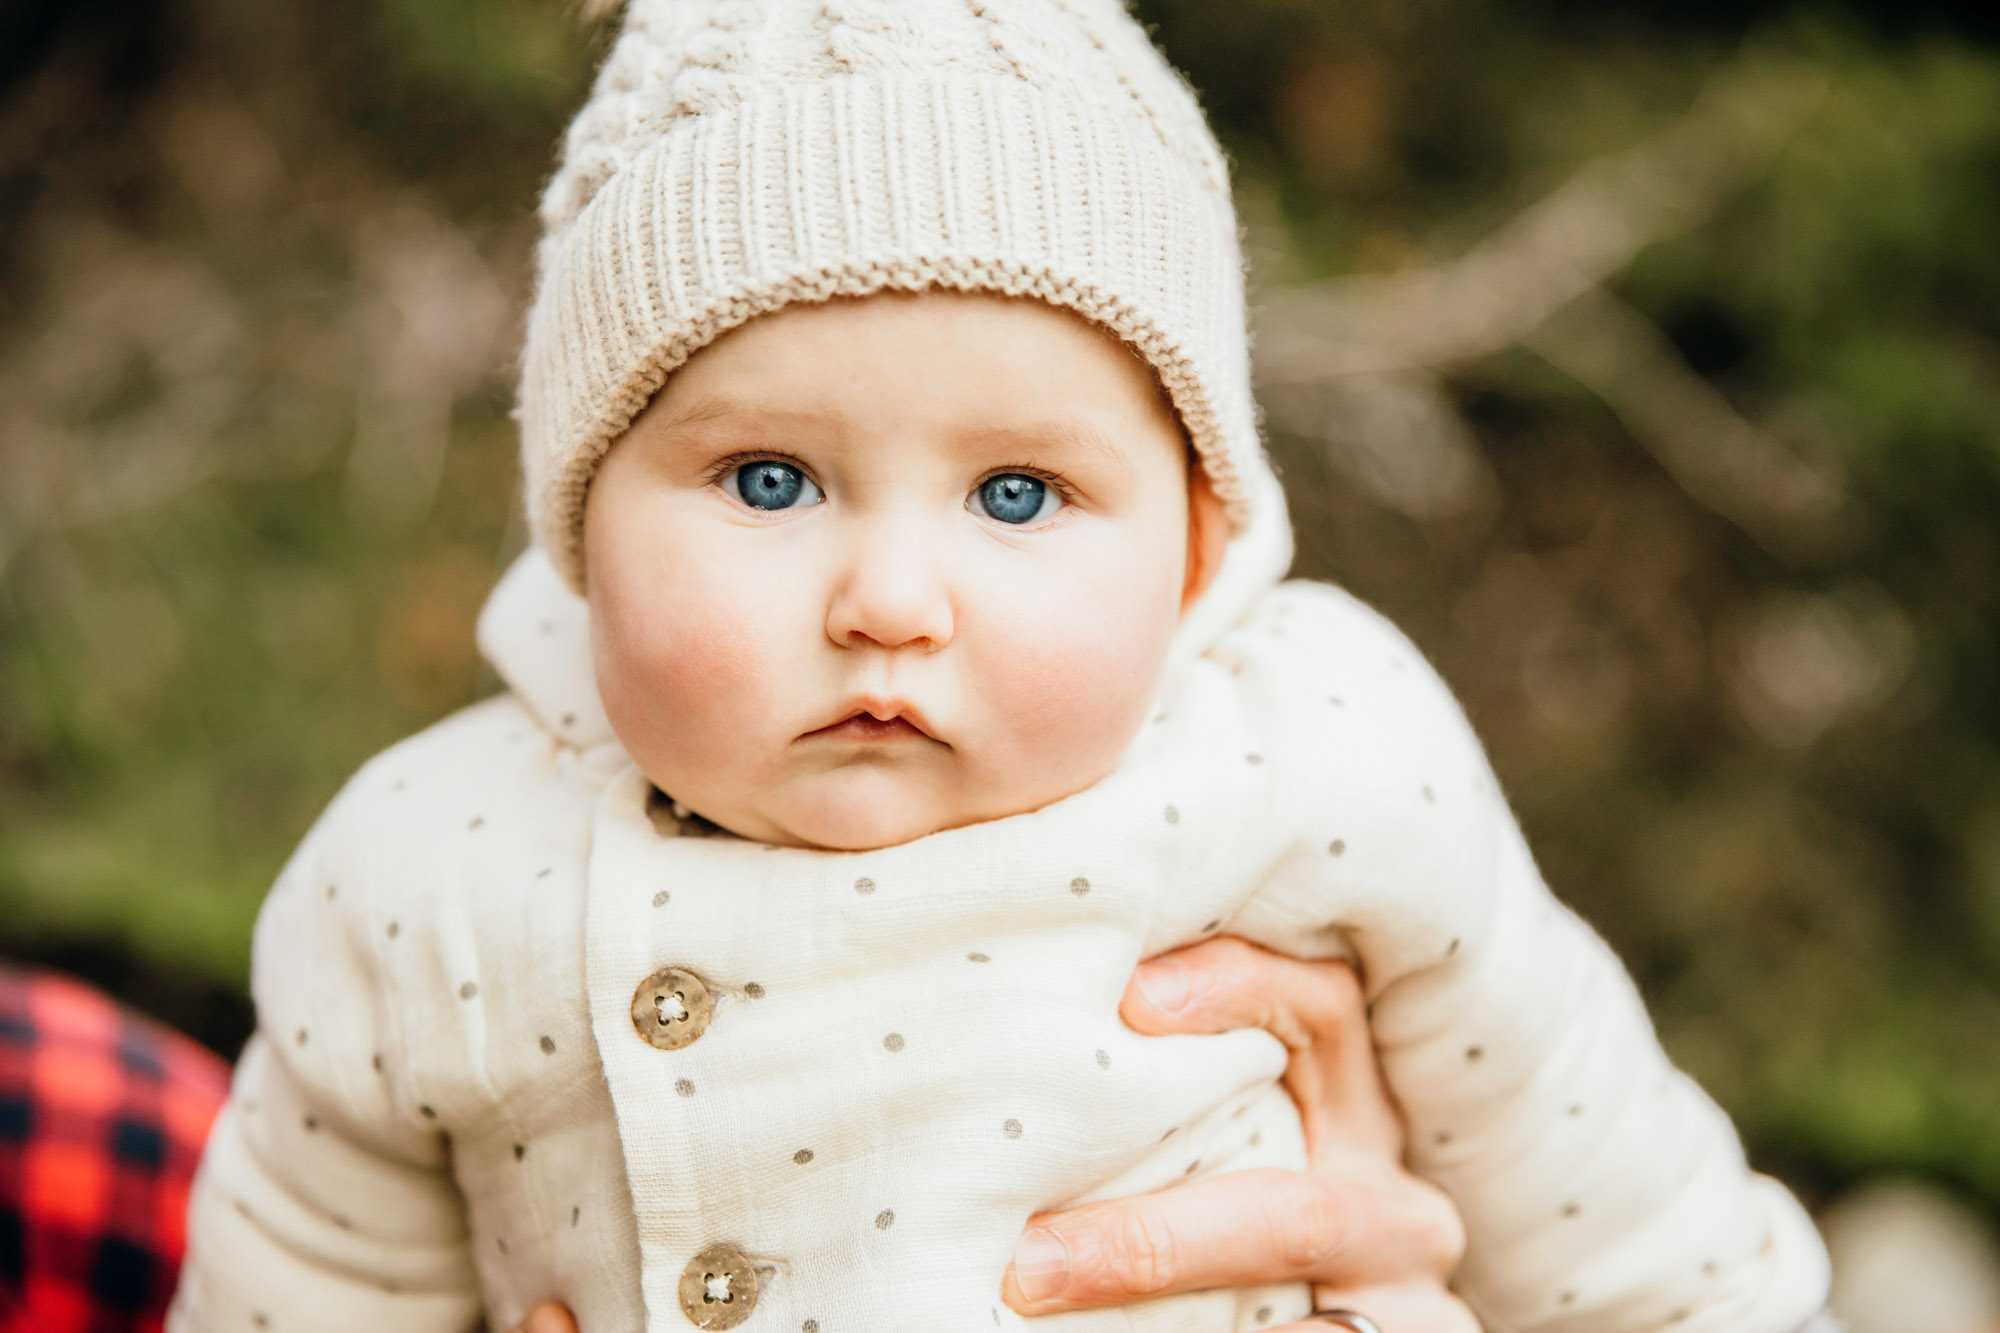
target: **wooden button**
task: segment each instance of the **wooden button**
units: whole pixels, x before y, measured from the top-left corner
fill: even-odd
[[[713,998],[704,983],[695,973],[668,966],[648,976],[635,991],[631,1011],[632,1022],[640,1035],[656,1049],[675,1050],[693,1043],[705,1032],[713,1012]]]
[[[745,1321],[754,1309],[759,1296],[759,1278],[750,1261],[741,1251],[727,1245],[714,1245],[695,1256],[683,1271],[678,1287],[680,1303],[686,1317],[698,1328],[720,1330],[732,1329]]]

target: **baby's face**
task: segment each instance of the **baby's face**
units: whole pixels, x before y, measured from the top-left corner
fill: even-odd
[[[1039,807],[1087,787],[1111,771],[1144,718],[1183,607],[1212,561],[1223,519],[1205,483],[1191,484],[1184,438],[1149,369],[1112,337],[1041,302],[927,292],[786,308],[730,332],[686,362],[610,451],[589,492],[584,529],[596,672],[605,708],[624,748],[659,788],[727,830],[772,843],[864,850]]]

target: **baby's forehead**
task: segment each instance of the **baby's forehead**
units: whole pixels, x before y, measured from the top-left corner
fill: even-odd
[[[908,434],[940,447],[967,449],[1013,445],[1063,453],[1106,465],[1123,465],[1149,437],[1170,439],[1178,454],[1186,436],[1152,369],[1120,340],[1064,310],[1031,300],[927,291],[787,307],[747,322],[694,354],[671,374],[645,413],[649,429],[691,437],[792,432],[892,440]]]
[[[1068,412],[1063,401],[1016,400],[1006,416],[984,411],[982,401],[970,398],[957,413],[938,414],[938,419],[912,422],[908,442],[942,454],[975,453],[1009,449],[1057,453],[1121,467],[1131,462],[1130,447],[1093,414]],[[876,416],[851,411],[843,403],[791,404],[766,399],[709,394],[662,411],[659,431],[693,440],[737,436],[776,440],[806,438],[838,440],[861,452],[887,452],[892,441],[874,429]]]

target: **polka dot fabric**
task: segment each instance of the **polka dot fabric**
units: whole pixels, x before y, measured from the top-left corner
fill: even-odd
[[[1400,633],[1342,592],[1298,583],[1271,590],[1204,654],[1182,656],[1122,767],[1098,786],[1046,809],[859,855],[782,849],[689,831],[597,723],[581,619],[547,570],[498,599],[484,641],[517,692],[475,707],[377,758],[348,786],[298,852],[262,913],[254,953],[260,1027],[204,1166],[176,1329],[300,1329],[508,1327],[536,1299],[570,1301],[584,1329],[689,1328],[680,1293],[691,1260],[724,1245],[758,1275],[746,1330],[1022,1327],[995,1295],[1023,1221],[1035,1211],[1253,1166],[1304,1164],[1298,1118],[1277,1083],[1285,1053],[1266,1033],[1141,1039],[1117,1020],[1117,1000],[1140,957],[1225,930],[1300,957],[1353,957],[1363,968],[1385,1070],[1410,1123],[1412,1165],[1458,1200],[1471,1238],[1458,1285],[1492,1330],[1796,1332],[1821,1305],[1827,1276],[1819,1240],[1790,1196],[1747,1170],[1728,1120],[1662,1056],[1632,985],[1604,944],[1545,890],[1469,727],[1445,688]],[[1249,1330],[1299,1317],[1308,1293],[1285,1286],[1189,1295],[1037,1322],[1065,1330]]]

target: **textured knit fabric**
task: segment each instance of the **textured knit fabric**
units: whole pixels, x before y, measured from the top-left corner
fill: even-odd
[[[482,631],[513,693],[464,712],[368,764],[304,842],[259,919],[254,982],[261,1024],[198,1186],[178,1330],[236,1330],[260,1312],[274,1329],[465,1329],[483,1307],[502,1328],[538,1298],[570,1302],[587,1333],[686,1329],[675,1287],[689,1259],[715,1242],[738,1246],[772,1270],[747,1330],[1022,1327],[996,1294],[1020,1228],[1033,1211],[1253,1165],[1302,1165],[1297,1114],[1276,1083],[1285,1053],[1266,1033],[1140,1039],[1117,1020],[1118,1000],[1139,957],[1225,931],[1304,957],[1352,956],[1363,968],[1385,1072],[1409,1123],[1411,1165],[1452,1193],[1471,1237],[1458,1285],[1492,1329],[1794,1333],[1822,1303],[1828,1274],[1812,1225],[1782,1188],[1748,1172],[1724,1115],[1663,1057],[1628,978],[1600,941],[1545,890],[1475,740],[1443,685],[1394,628],[1335,589],[1290,583],[1264,594],[1205,653],[1182,658],[1121,768],[1096,787],[1042,810],[856,855],[769,848],[679,822],[611,737],[591,686],[585,610],[533,556],[500,589]],[[1047,1320],[1052,1329],[1222,1332],[1279,1323],[1307,1309],[1302,1287],[1183,1296]],[[633,1027],[634,991],[667,964],[694,970],[719,998],[707,1034],[679,1051],[655,1050]]]
[[[221,1060],[186,1039],[121,1009],[100,993],[55,976],[0,965],[0,1333],[142,1333],[160,1329],[183,1253],[189,1191],[202,1145],[227,1089],[228,1070]]]
[[[1189,92],[1115,0],[635,0],[543,199],[539,278],[524,351],[519,410],[530,511],[538,540],[573,587],[582,587],[581,518],[584,493],[604,450],[690,353],[755,314],[799,301],[938,287],[1032,296],[1076,311],[1124,338],[1154,366],[1239,526],[1259,500],[1247,483],[1258,451],[1245,345],[1240,254],[1224,162]]]

